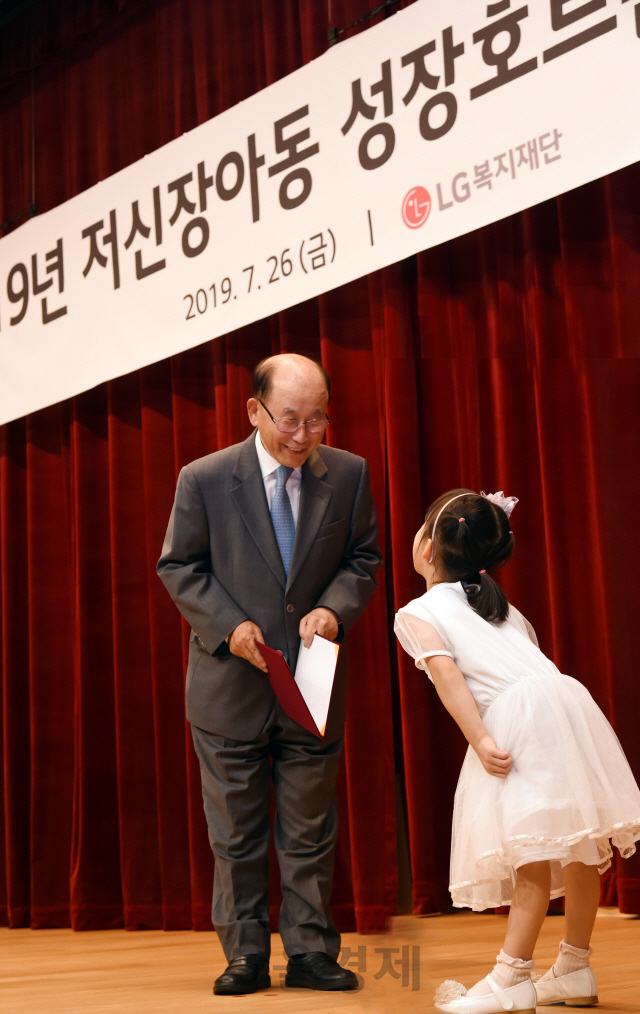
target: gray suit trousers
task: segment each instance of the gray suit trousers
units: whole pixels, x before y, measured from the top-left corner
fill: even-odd
[[[274,835],[283,895],[278,928],[288,956],[311,951],[323,951],[337,959],[341,939],[332,921],[329,908],[333,871],[333,858],[338,826],[335,787],[343,736],[326,742],[311,734],[285,715],[276,700],[258,737],[248,742],[233,740],[192,726],[193,741],[200,762],[204,805],[215,863],[212,919],[228,961],[246,953],[270,954],[268,871],[270,784],[273,779],[277,808]]]

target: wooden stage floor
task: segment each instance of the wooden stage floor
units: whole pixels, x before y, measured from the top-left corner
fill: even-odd
[[[272,989],[247,997],[213,997],[212,982],[226,964],[214,933],[104,931],[77,933],[67,930],[0,930],[0,1010],[5,1014],[153,1014],[209,1014],[282,1012],[286,1014],[347,1014],[402,1014],[409,1011],[431,1011],[434,990],[444,978],[455,978],[469,986],[487,971],[499,949],[505,927],[505,916],[464,913],[423,919],[405,915],[392,920],[387,935],[362,937],[345,933],[342,946],[351,948],[351,966],[357,971],[360,962],[363,990],[352,993],[328,993],[280,988],[281,970],[285,963],[279,936],[273,936]],[[640,1012],[640,919],[620,916],[615,909],[602,909],[595,927],[593,964],[600,983],[600,1013]],[[536,953],[538,971],[545,971],[554,956],[563,931],[563,917],[547,917]]]

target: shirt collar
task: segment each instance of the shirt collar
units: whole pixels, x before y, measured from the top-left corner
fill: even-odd
[[[263,479],[274,473],[277,468],[280,467],[280,463],[265,449],[258,429],[256,429],[256,437],[255,442],[258,459]],[[301,468],[295,468],[292,473],[301,476]]]

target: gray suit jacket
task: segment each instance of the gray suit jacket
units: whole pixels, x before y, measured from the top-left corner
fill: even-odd
[[[269,647],[289,652],[290,666],[294,671],[299,648],[299,622],[313,607],[324,606],[338,614],[345,634],[365,608],[375,587],[375,573],[383,561],[376,542],[377,526],[366,461],[346,451],[321,445],[302,466],[300,508],[290,569],[286,578],[271,520],[253,434],[246,441],[194,461],[181,470],[171,517],[157,570],[178,608],[192,628],[186,684],[187,720],[203,730],[238,740],[251,740],[260,733],[275,700],[267,676],[250,663],[230,654],[224,639],[246,618],[258,624]],[[332,705],[331,727],[342,720]],[[345,687],[336,685],[334,696],[343,700]]]

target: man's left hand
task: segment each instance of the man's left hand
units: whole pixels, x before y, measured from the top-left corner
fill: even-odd
[[[305,647],[309,648],[312,643],[314,634],[317,634],[329,640],[334,640],[338,634],[339,628],[339,620],[335,613],[328,609],[323,607],[319,607],[311,611],[301,620],[299,630],[300,635],[304,642]]]

